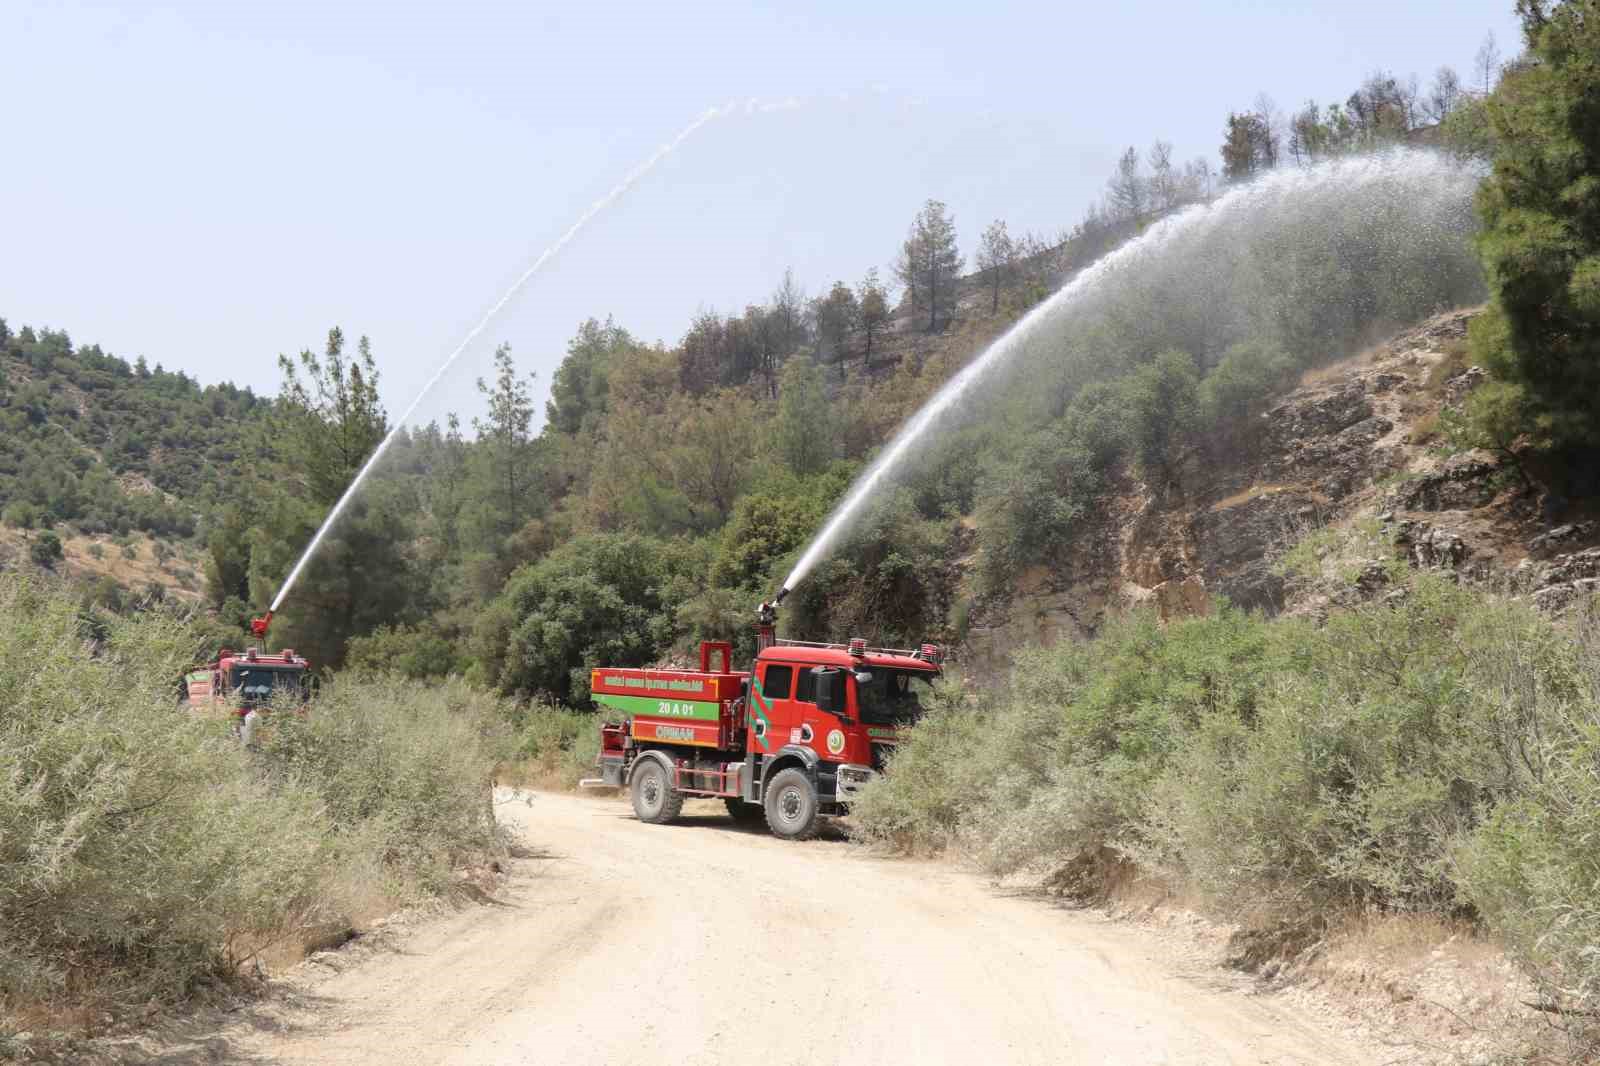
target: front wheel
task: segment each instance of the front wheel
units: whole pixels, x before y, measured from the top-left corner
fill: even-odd
[[[818,798],[815,786],[807,774],[797,768],[789,768],[776,774],[767,787],[764,800],[765,816],[769,828],[774,835],[784,839],[801,840],[814,836],[818,828]]]
[[[674,820],[680,813],[684,796],[674,788],[668,771],[654,757],[642,761],[634,770],[631,779],[631,796],[633,808],[640,821],[652,824],[665,824]]]

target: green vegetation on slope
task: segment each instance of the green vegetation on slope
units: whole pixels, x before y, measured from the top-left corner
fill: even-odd
[[[747,611],[774,590],[797,549],[895,429],[985,345],[1079,270],[1171,214],[1220,193],[1210,162],[1175,162],[1170,144],[1123,152],[1102,201],[1062,236],[1015,235],[998,219],[965,251],[947,206],[930,199],[915,216],[895,268],[906,295],[894,310],[875,272],[812,297],[787,273],[767,300],[734,313],[701,312],[675,345],[643,344],[612,320],[583,322],[553,378],[543,428],[535,428],[534,388],[504,345],[482,381],[483,417],[411,429],[310,565],[272,631],[321,667],[392,665],[412,677],[471,676],[505,694],[582,702],[586,669],[602,660],[636,664],[683,653],[703,635],[747,641]],[[1139,476],[1159,492],[1183,494],[1186,469],[1251,444],[1263,409],[1300,369],[1346,354],[1378,330],[1481,295],[1477,269],[1463,238],[1469,217],[1408,228],[1405,199],[1392,187],[1376,191],[1369,211],[1313,197],[1298,216],[1268,210],[1178,258],[1149,257],[1026,356],[1027,380],[997,381],[979,398],[984,416],[932,443],[900,485],[796,596],[784,624],[811,637],[853,633],[894,645],[947,636],[967,608],[961,585],[976,547],[983,595],[1006,596],[1023,568],[1055,563],[1081,523],[1100,514],[1106,487]],[[281,359],[283,393],[270,403],[72,346],[65,334],[0,328],[0,418],[17,422],[15,477],[0,454],[0,514],[29,537],[13,565],[82,572],[80,533],[139,528],[191,542],[206,559],[206,598],[230,644],[271,599],[316,528],[389,425],[370,349],[334,328],[320,349]],[[1310,107],[1290,124],[1266,106],[1229,118],[1223,178],[1243,183],[1271,164],[1305,165],[1441,136],[1434,126],[1478,105],[1444,72],[1425,95],[1391,75],[1373,76],[1337,108]]]
[[[267,405],[249,391],[226,385],[202,387],[184,374],[149,368],[142,357],[132,366],[92,345],[75,347],[65,331],[21,329],[14,334],[0,318],[0,511],[9,524],[27,529],[68,522],[83,532],[124,534],[135,530],[182,538],[195,533],[195,516],[248,452],[249,432]]]

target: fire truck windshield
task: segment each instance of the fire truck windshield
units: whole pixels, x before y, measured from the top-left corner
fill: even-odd
[[[250,665],[233,667],[229,672],[228,685],[230,693],[236,693],[243,706],[256,706],[269,701],[276,690],[288,690],[295,696],[301,695],[304,684],[304,674],[303,670]]]
[[[857,674],[857,693],[858,707],[863,722],[875,724],[900,724],[913,722],[922,713],[920,694],[931,689],[930,676],[922,672],[873,669],[869,679],[862,681],[862,674]]]

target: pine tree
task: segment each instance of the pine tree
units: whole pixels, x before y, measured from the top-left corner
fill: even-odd
[[[886,328],[889,316],[889,310],[886,293],[879,281],[876,269],[870,269],[857,288],[858,322],[864,341],[863,371],[870,371],[874,341]]]
[[[387,433],[387,421],[377,391],[378,375],[366,336],[359,339],[357,360],[345,359],[343,332],[337,326],[330,330],[322,357],[303,349],[297,362],[281,355],[278,362],[283,376],[279,441],[297,471],[305,478],[315,503],[330,508],[345,491],[359,469]]]
[[[997,311],[1001,290],[1011,279],[1017,256],[1016,244],[1009,236],[1005,221],[996,219],[983,233],[976,261],[977,268],[983,272],[991,292],[991,314]]]
[[[546,420],[554,429],[567,434],[576,434],[585,423],[599,418],[605,411],[609,368],[620,356],[636,344],[629,332],[608,318],[603,324],[593,317],[580,325],[577,333],[568,344],[567,355],[555,372],[551,382],[550,397],[546,404]]]
[[[519,529],[533,513],[532,420],[535,408],[531,390],[533,376],[518,377],[509,344],[502,344],[494,351],[495,377],[492,385],[480,377],[476,386],[487,402],[488,418],[473,420],[473,426],[480,436],[480,453],[486,468],[484,502],[494,536],[504,539]]]
[[[1118,221],[1137,222],[1148,210],[1148,181],[1141,173],[1139,155],[1131,145],[1119,159],[1116,170],[1108,182],[1108,202],[1115,217]]]
[[[266,606],[313,535],[388,430],[387,417],[378,395],[378,374],[367,338],[360,339],[357,359],[345,359],[343,331],[332,329],[321,358],[307,350],[295,360],[279,357],[283,380],[272,441],[283,462],[282,470],[240,489],[252,493],[250,505],[259,515],[251,543],[249,581],[253,602]],[[418,507],[405,486],[382,476],[369,479],[325,539],[284,605],[272,633],[277,642],[305,650],[319,667],[341,664],[349,638],[413,618],[422,606],[407,550],[414,537],[410,522]]]
[[[827,295],[816,300],[813,313],[823,357],[838,364],[841,378],[843,378],[849,339],[856,327],[859,310],[856,294],[843,281],[836,281]]]
[[[1151,145],[1147,157],[1151,172],[1148,187],[1152,208],[1158,212],[1166,212],[1177,206],[1180,198],[1179,182],[1173,160],[1173,144],[1159,139]]]
[[[791,471],[802,476],[820,472],[833,457],[834,435],[831,429],[831,407],[826,396],[822,374],[809,358],[795,358],[784,368],[774,433],[777,452]]]
[[[1506,73],[1487,105],[1497,147],[1492,174],[1479,190],[1479,209],[1484,225],[1478,242],[1491,290],[1491,307],[1472,325],[1473,354],[1499,378],[1522,390],[1531,426],[1542,443],[1588,451],[1600,449],[1600,312],[1600,0],[1518,0],[1530,59]]]
[[[1225,139],[1221,149],[1224,179],[1231,182],[1243,181],[1276,165],[1278,156],[1279,142],[1269,117],[1260,111],[1242,113],[1232,113],[1228,116]]]
[[[954,224],[942,202],[930,198],[914,221],[895,267],[897,276],[907,288],[914,309],[928,312],[928,331],[938,330],[941,312],[947,320],[955,302],[955,284],[963,262],[957,246]]]

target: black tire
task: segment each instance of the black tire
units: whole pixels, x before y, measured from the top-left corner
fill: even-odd
[[[640,759],[633,770],[630,783],[630,791],[633,808],[640,821],[652,824],[667,824],[677,819],[685,797],[673,787],[670,773],[656,758]]]
[[[754,824],[762,820],[764,816],[763,808],[758,804],[747,802],[741,799],[729,797],[724,800],[729,815],[736,822],[742,825]]]
[[[769,781],[765,791],[764,806],[767,825],[773,834],[781,839],[804,840],[815,835],[819,827],[819,801],[815,786],[804,770],[790,768],[779,772]]]

